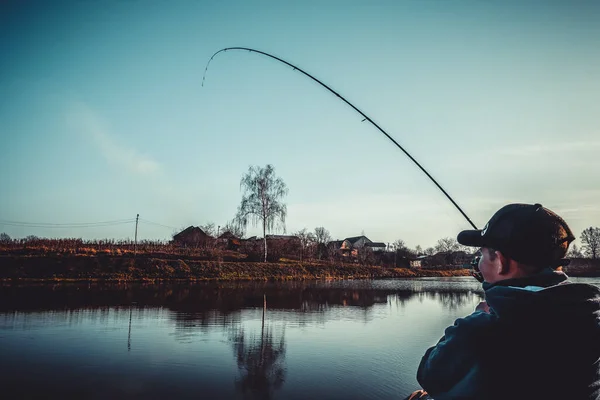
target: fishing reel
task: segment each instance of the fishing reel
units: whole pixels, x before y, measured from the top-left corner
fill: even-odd
[[[470,270],[471,275],[481,283],[483,283],[484,279],[482,274],[479,269],[478,265],[481,258],[481,256],[475,256],[471,262],[471,272]]]

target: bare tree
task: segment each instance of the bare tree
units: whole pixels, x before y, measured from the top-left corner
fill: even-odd
[[[235,218],[239,225],[245,228],[250,223],[255,226],[261,222],[263,229],[264,253],[264,261],[267,262],[267,244],[266,235],[267,231],[271,231],[279,221],[285,232],[285,220],[287,213],[287,207],[282,201],[288,190],[283,180],[275,175],[275,171],[273,166],[269,164],[263,168],[256,166],[250,166],[248,172],[241,178],[240,187],[243,192],[242,199]]]
[[[405,259],[409,257],[413,257],[416,255],[414,250],[408,248],[405,243],[403,239],[398,239],[392,243],[392,247],[394,251],[394,267],[398,267],[398,259]]]
[[[5,233],[0,233],[0,243],[7,243],[11,241],[11,239],[9,235]]]
[[[207,223],[199,226],[206,235],[213,237],[217,236],[216,235],[217,230],[216,229],[215,223],[211,222],[209,222]]]
[[[600,228],[596,227],[589,227],[582,232],[581,236],[581,240],[586,256],[596,260],[600,254]]]
[[[418,244],[415,248],[415,252],[417,256],[423,255],[424,253],[422,247],[419,245]]]
[[[327,245],[332,239],[329,231],[323,227],[316,227],[314,233],[315,240],[317,248],[317,255],[320,260],[327,252]]]
[[[323,227],[316,227],[314,233],[314,235],[316,243],[321,244],[326,244],[331,241],[331,236],[329,231]]]
[[[301,248],[301,252],[300,259],[302,261],[304,257],[305,251],[311,244],[315,243],[315,235],[307,230],[308,229],[304,228],[303,229],[299,231],[294,234],[296,236],[300,239]]]
[[[439,239],[434,248],[436,252],[451,252],[460,250],[460,246],[456,239],[450,237],[446,237],[446,238]]]
[[[330,241],[329,243],[325,244],[325,253],[327,257],[331,262],[336,261],[340,255],[339,251],[339,247],[336,242]]]
[[[430,256],[434,255],[436,251],[433,247],[429,247],[424,250],[424,254],[428,256]]]
[[[462,251],[466,253],[467,254],[473,254],[478,251],[478,248],[476,247],[471,246],[467,246],[459,244],[458,251]]]
[[[245,228],[239,224],[234,221],[236,220],[232,221],[227,221],[225,225],[221,228],[221,233],[227,232],[228,231],[238,238],[243,238],[245,235]]]
[[[572,258],[582,258],[583,256],[582,252],[581,251],[576,244],[573,244],[571,248],[569,250],[567,254],[567,257]]]
[[[398,239],[397,240],[393,242],[393,246],[396,251],[400,250],[407,249],[407,247],[403,239]]]

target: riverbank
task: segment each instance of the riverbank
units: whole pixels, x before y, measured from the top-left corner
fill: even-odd
[[[154,281],[169,280],[202,281],[267,280],[353,279],[372,279],[397,278],[469,276],[467,269],[447,270],[392,268],[385,268],[378,266],[363,266],[355,264],[332,264],[313,262],[290,262],[268,263],[236,261],[232,262],[185,259],[158,258],[145,256],[128,257],[62,255],[28,256],[4,255],[0,257],[0,280],[7,281]]]

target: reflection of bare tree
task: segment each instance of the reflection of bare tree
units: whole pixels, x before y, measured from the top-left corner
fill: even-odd
[[[268,399],[272,398],[273,391],[280,388],[284,384],[286,371],[285,366],[285,355],[286,347],[283,335],[279,340],[275,340],[272,332],[268,327],[262,331],[260,337],[247,339],[242,329],[234,339],[234,350],[236,354],[238,367],[241,372],[241,378],[237,380],[236,386],[243,394],[253,398]]]
[[[238,367],[242,375],[236,382],[236,386],[246,397],[260,399],[272,399],[273,392],[281,387],[286,379],[285,358],[286,346],[284,337],[286,331],[282,331],[280,339],[275,340],[273,331],[267,324],[265,328],[265,322],[266,302],[263,313],[260,337],[247,337],[242,327],[234,334],[232,340]]]

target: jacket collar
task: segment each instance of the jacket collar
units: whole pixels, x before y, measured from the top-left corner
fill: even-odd
[[[485,292],[494,287],[501,286],[523,287],[530,286],[536,286],[547,287],[556,285],[567,280],[568,276],[564,272],[555,270],[551,268],[546,268],[538,273],[530,276],[503,280],[493,283],[483,282],[483,288]]]

